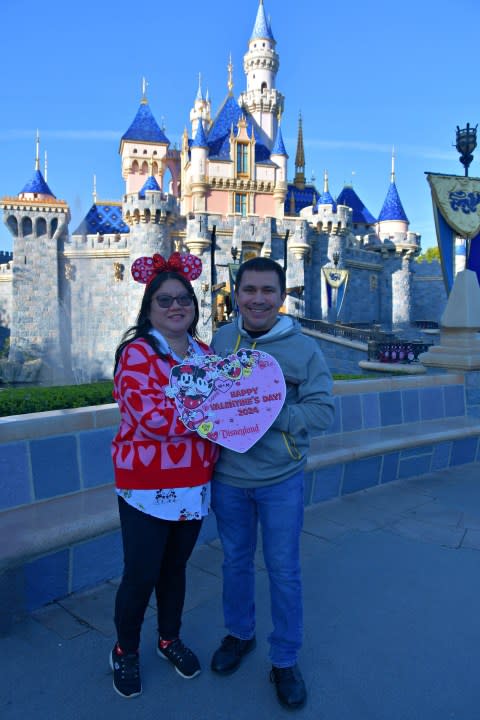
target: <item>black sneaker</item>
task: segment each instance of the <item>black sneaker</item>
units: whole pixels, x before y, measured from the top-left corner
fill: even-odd
[[[128,698],[135,697],[141,694],[142,690],[139,666],[139,656],[138,652],[129,654],[118,654],[116,644],[110,654],[110,666],[114,673],[113,682],[114,690],[123,697]]]
[[[227,675],[232,673],[240,666],[243,656],[247,654],[255,648],[256,644],[255,636],[248,640],[243,640],[230,635],[224,637],[220,646],[215,652],[212,658],[211,665],[211,669],[215,672],[222,675]]]
[[[201,670],[200,664],[197,657],[190,649],[186,647],[180,639],[176,639],[163,649],[160,645],[160,639],[157,648],[157,654],[163,659],[170,661],[178,674],[187,679],[191,679],[200,674]]]
[[[273,666],[270,675],[270,680],[275,684],[278,699],[281,705],[289,709],[299,709],[305,705],[307,695],[305,684],[298,666],[295,665],[291,667],[279,668]]]

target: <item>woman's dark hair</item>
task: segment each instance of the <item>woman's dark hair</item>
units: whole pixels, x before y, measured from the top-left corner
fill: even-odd
[[[146,286],[135,325],[131,326],[124,334],[115,352],[114,374],[115,372],[123,350],[129,343],[139,338],[143,338],[155,351],[161,358],[166,356],[161,352],[159,345],[156,339],[150,332],[152,325],[149,318],[153,296],[166,280],[173,279],[177,280],[182,283],[188,293],[193,299],[195,311],[194,318],[188,330],[191,336],[198,339],[197,332],[197,326],[199,318],[199,309],[198,300],[191,284],[188,279],[176,272],[172,271],[165,271],[160,273]]]
[[[240,286],[242,277],[244,272],[249,270],[258,272],[274,271],[277,275],[279,280],[280,290],[283,295],[286,291],[286,276],[283,267],[277,262],[268,257],[257,256],[242,263],[238,269],[235,279],[235,289],[237,292]]]

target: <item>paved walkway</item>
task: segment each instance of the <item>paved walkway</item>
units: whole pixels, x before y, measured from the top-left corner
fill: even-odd
[[[309,693],[308,705],[296,715],[307,720],[473,720],[479,716],[480,620],[480,464],[440,472],[415,480],[382,486],[307,509],[302,542],[305,594],[305,641],[300,661]],[[154,653],[155,631],[153,609],[146,619],[142,640],[143,696],[128,701],[114,694],[107,659],[115,637],[111,618],[116,584],[111,582],[43,609],[15,626],[12,634],[0,640],[0,717],[4,720],[97,720],[102,718],[156,720],[247,720],[288,718],[293,714],[279,706],[269,680],[266,636],[269,630],[268,581],[258,552],[257,647],[234,676],[217,678],[209,669],[209,659],[223,634],[221,608],[221,549],[216,543],[197,548],[191,563],[183,637],[197,651],[205,671],[197,678],[187,682]]]

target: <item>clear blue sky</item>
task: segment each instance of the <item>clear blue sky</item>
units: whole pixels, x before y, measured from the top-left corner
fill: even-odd
[[[226,94],[228,56],[231,51],[234,68],[234,92],[237,97],[244,88],[243,58],[256,16],[258,0],[229,3],[212,0],[208,3],[182,2],[131,3],[126,0],[82,0],[81,4],[54,0],[41,4],[28,0],[1,0],[2,20],[0,106],[0,196],[16,195],[34,172],[36,127],[40,130],[42,170],[44,150],[48,152],[48,182],[54,194],[69,203],[72,215],[70,230],[74,230],[92,203],[92,175],[96,174],[98,199],[120,200],[124,189],[118,152],[120,138],[129,126],[140,104],[142,76],[147,77],[149,105],[160,124],[163,117],[170,142],[179,144],[197,90],[198,72],[202,72],[202,87],[210,93],[215,114]],[[289,157],[289,178],[293,178],[298,116],[302,112],[307,178],[314,172],[321,189],[324,169],[328,169],[331,195],[337,196],[346,182],[350,182],[372,214],[378,217],[390,181],[391,149],[395,146],[397,187],[413,231],[421,233],[423,249],[436,244],[429,190],[423,171],[463,174],[454,145],[456,127],[480,122],[480,96],[475,63],[480,15],[478,0],[405,0],[398,2],[345,0],[322,4],[304,1],[264,0],[281,60],[276,87],[286,96],[282,130]],[[0,249],[11,249],[10,235],[2,224],[0,231]],[[480,148],[469,172],[480,177]]]

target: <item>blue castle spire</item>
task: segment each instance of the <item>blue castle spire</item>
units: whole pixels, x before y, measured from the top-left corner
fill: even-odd
[[[207,140],[201,119],[200,118],[198,125],[195,137],[192,143],[191,147],[207,148],[208,144]]]
[[[267,39],[273,42],[275,42],[271,28],[270,23],[265,14],[263,0],[260,0],[256,18],[254,26],[250,40],[259,39]]]
[[[398,193],[395,182],[395,154],[393,150],[392,155],[392,161],[391,180],[389,188],[378,219],[379,222],[386,221],[401,221],[409,223]]]
[[[285,147],[281,130],[280,124],[279,123],[276,136],[273,147],[270,154],[275,155],[284,156],[288,157]]]
[[[140,190],[138,194],[140,199],[145,199],[145,191],[156,191],[161,192],[160,188],[157,181],[154,176],[150,175]]]
[[[148,141],[168,145],[171,143],[163,131],[159,126],[152,113],[146,99],[143,99],[135,117],[129,128],[124,134],[120,140]]]

